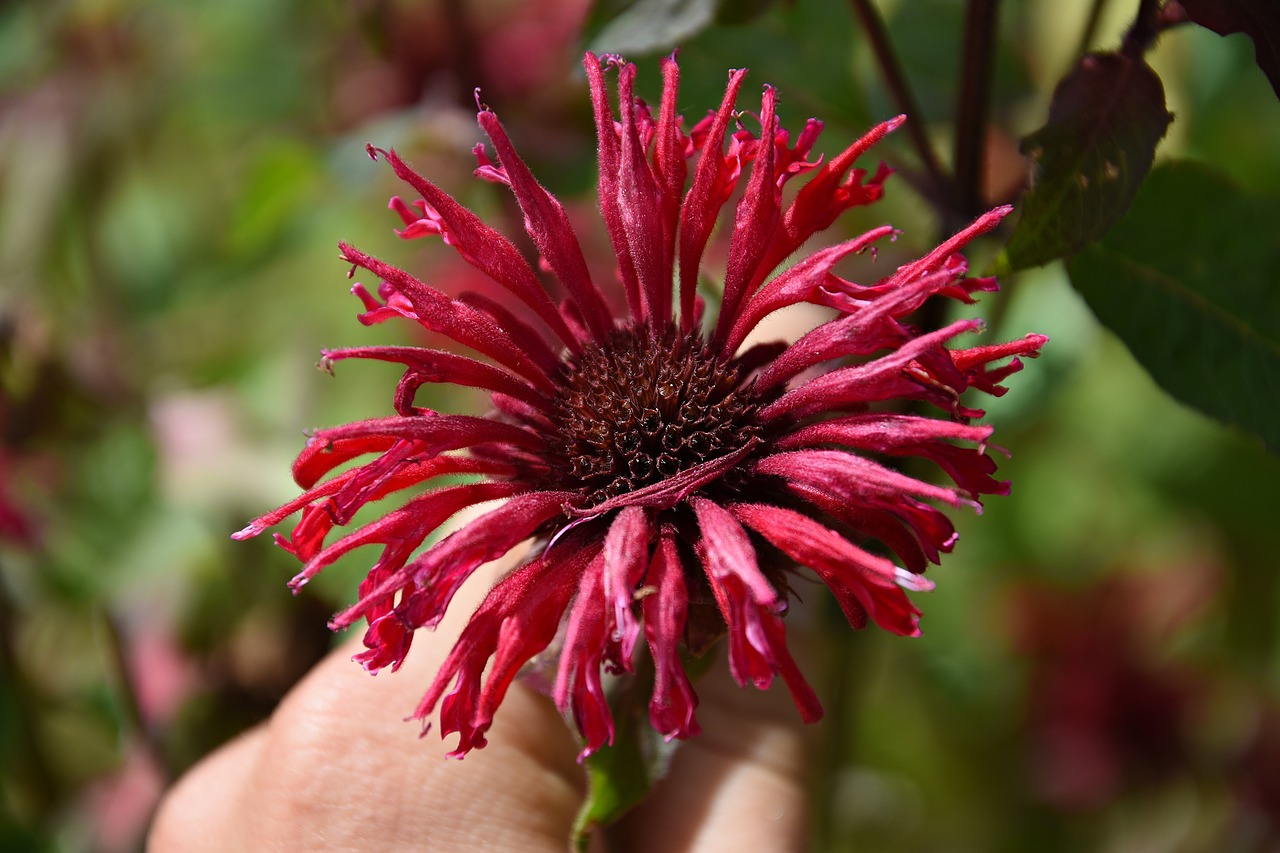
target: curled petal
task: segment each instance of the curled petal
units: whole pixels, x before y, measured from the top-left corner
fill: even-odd
[[[412,316],[417,322],[499,362],[544,390],[553,389],[548,375],[556,369],[555,363],[537,363],[530,356],[535,350],[514,340],[499,322],[485,312],[448,297],[399,269],[353,248],[349,244],[339,243],[343,258],[355,266],[365,269],[379,277],[412,305]]]
[[[638,506],[629,506],[620,511],[611,526],[605,540],[604,555],[603,600],[599,603],[612,610],[613,618],[613,641],[620,643],[620,665],[630,672],[633,651],[641,629],[633,611],[635,591],[643,576],[648,559],[650,529],[645,510]]]
[[[760,264],[768,247],[768,239],[775,229],[780,203],[780,189],[773,177],[775,150],[774,145],[761,145],[745,193],[737,208],[721,303],[721,310],[712,341],[723,347],[733,325],[737,321],[741,300],[750,295],[769,271]],[[772,140],[776,132],[775,90],[766,85],[762,102],[762,139]]]
[[[600,554],[586,569],[578,585],[577,598],[571,608],[553,695],[557,708],[563,713],[571,713],[585,744],[578,757],[579,763],[606,744],[612,745],[614,740],[614,722],[602,684],[601,675],[608,643],[607,630],[607,609],[600,605],[604,597],[605,558]]]
[[[646,579],[655,592],[643,598],[644,630],[655,666],[654,685],[649,711],[651,726],[668,740],[695,736],[701,732],[694,713],[699,702],[680,659],[679,646],[685,627],[688,609],[688,596],[683,569],[676,549],[674,529],[665,525],[660,533]]]
[[[783,437],[776,445],[780,451],[830,443],[899,456],[913,455],[930,459],[943,468],[960,487],[971,494],[1008,494],[1009,482],[996,482],[990,475],[996,468],[995,462],[983,451],[993,427],[971,425],[925,417],[876,413],[849,416],[810,424]],[[949,438],[977,443],[978,449],[963,448],[950,443]]]
[[[807,516],[789,509],[755,504],[737,504],[730,508],[736,517],[798,563],[815,571],[836,597],[851,624],[857,627],[867,613],[882,628],[901,635],[918,636],[920,611],[911,604],[900,587],[904,581],[916,589],[930,589],[929,582],[910,573],[904,573],[910,580],[902,577],[902,571],[888,560],[868,553]]]
[[[823,715],[821,704],[799,671],[787,647],[782,619],[777,612],[779,601],[762,593],[761,585],[772,592],[756,566],[754,553],[744,531],[728,511],[706,499],[695,499],[692,503],[704,536],[697,547],[728,632],[730,669],[736,681],[744,687],[748,681],[759,689],[768,689],[775,674],[782,674],[804,721],[813,723]]]

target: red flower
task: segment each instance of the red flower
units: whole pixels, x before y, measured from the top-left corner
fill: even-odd
[[[943,344],[982,325],[967,319],[924,334],[903,320],[933,295],[958,299],[996,288],[992,279],[968,279],[959,249],[1009,212],[995,209],[927,255],[872,285],[855,284],[831,273],[837,262],[895,234],[888,225],[820,251],[769,279],[780,263],[845,210],[880,198],[887,167],[869,176],[854,160],[904,119],[886,121],[829,161],[807,159],[822,125],[811,119],[795,141],[776,122],[774,89],[764,87],[757,136],[737,123],[734,103],[746,72],[734,71],[719,109],[685,133],[676,112],[679,70],[673,58],[663,62],[664,92],[657,116],[633,96],[634,65],[586,55],[598,131],[600,208],[617,256],[627,310],[619,317],[593,280],[565,211],[523,164],[494,113],[482,107],[477,118],[496,150],[496,162],[478,145],[479,175],[510,187],[545,266],[568,294],[557,305],[513,244],[390,152],[375,150],[421,197],[408,204],[393,198],[407,238],[436,234],[512,295],[510,305],[472,294],[452,299],[401,270],[343,244],[343,258],[380,279],[377,298],[357,284],[365,325],[401,316],[465,345],[488,360],[410,346],[328,350],[325,364],[353,357],[403,363],[393,416],[318,431],[293,466],[304,494],[236,534],[250,537],[301,509],[292,537],[276,539],[306,565],[292,582],[295,589],[343,554],[365,544],[382,546],[354,605],[333,618],[333,629],[368,621],[361,661],[370,671],[400,666],[417,629],[436,626],[458,588],[476,568],[534,537],[534,555],[497,584],[477,610],[415,712],[422,719],[439,706],[442,732],[460,734],[456,756],[482,746],[495,712],[519,668],[563,634],[553,699],[574,718],[588,753],[613,740],[613,724],[601,681],[601,671],[631,672],[642,633],[655,669],[650,717],[667,738],[695,735],[697,698],[679,658],[681,643],[695,653],[726,632],[733,677],[763,689],[781,674],[806,722],[820,718],[822,707],[788,652],[783,621],[791,572],[807,566],[832,590],[854,628],[871,620],[896,634],[917,635],[919,612],[902,591],[932,588],[920,573],[956,540],[950,521],[927,501],[978,508],[977,495],[1007,493],[984,449],[992,428],[968,423],[984,413],[959,401],[970,386],[991,393],[1046,341],[1039,334],[996,346],[949,350]],[[746,185],[735,211],[719,312],[708,324],[695,288],[711,232],[745,174]],[[742,345],[759,321],[782,307],[806,302],[834,308],[835,317],[792,344]],[[483,417],[435,413],[415,405],[415,390],[434,381],[490,391],[494,410]],[[442,475],[474,474],[476,482],[434,488],[330,544],[323,540],[364,505]],[[917,455],[933,460],[956,482],[954,489],[917,480],[876,459]],[[507,502],[414,556],[428,535],[461,508],[502,497]],[[890,412],[908,400],[934,403],[949,420]],[[617,70],[620,117],[613,116],[604,76]],[[784,207],[782,185],[806,172],[810,179]],[[373,459],[321,482],[336,467],[367,454]],[[879,539],[899,562],[862,546]]]

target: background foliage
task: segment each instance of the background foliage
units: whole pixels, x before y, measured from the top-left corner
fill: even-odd
[[[305,429],[387,411],[394,377],[340,370],[337,382],[312,369],[321,347],[397,339],[403,328],[361,329],[334,244],[345,238],[460,291],[464,272],[442,247],[412,248],[391,236],[391,174],[366,160],[364,142],[400,148],[421,170],[514,234],[511,206],[491,186],[469,179],[477,84],[543,180],[590,217],[594,137],[577,58],[583,45],[626,50],[641,63],[642,91],[657,93],[656,56],[680,40],[686,118],[718,102],[730,66],[779,87],[786,127],[820,116],[827,151],[904,107],[875,48],[890,46],[912,96],[912,122],[875,153],[900,169],[884,202],[849,216],[832,231],[856,232],[888,220],[906,232],[895,251],[910,256],[985,206],[1013,199],[1023,218],[972,258],[1003,269],[1002,292],[982,301],[993,339],[1045,331],[1053,341],[990,412],[1016,493],[961,523],[961,544],[937,574],[920,641],[831,630],[807,669],[825,672],[824,757],[813,773],[818,846],[832,850],[1255,850],[1280,843],[1280,583],[1275,544],[1277,409],[1280,396],[1280,139],[1274,6],[1265,2],[1014,2],[793,0],[787,3],[375,0],[8,0],[0,11],[0,849],[135,849],[162,788],[203,754],[262,716],[331,643],[324,619],[354,593],[359,554],[292,598],[284,586],[294,567],[266,541],[230,542],[244,521],[293,494],[287,470]],[[1107,52],[1103,70],[1124,65],[1122,80],[1056,89],[1088,49]],[[1204,22],[1167,28],[1175,11]]]

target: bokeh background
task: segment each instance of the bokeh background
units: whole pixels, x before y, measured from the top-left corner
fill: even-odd
[[[234,544],[228,534],[295,493],[287,472],[305,429],[389,412],[395,367],[343,366],[335,380],[314,369],[321,347],[410,340],[407,327],[361,328],[335,242],[344,238],[453,292],[476,284],[446,246],[398,242],[385,201],[399,189],[363,146],[396,147],[421,170],[511,234],[519,224],[500,188],[472,179],[477,85],[541,178],[587,223],[594,208],[593,128],[579,65],[589,0],[4,0],[0,23],[0,850],[137,850],[160,792],[203,754],[261,718],[333,642],[324,621],[352,597],[364,567],[357,553],[293,598],[285,585],[295,566],[265,538]],[[1253,440],[1173,403],[1095,320],[1056,265],[1014,276],[980,306],[997,339],[1044,331],[1053,341],[990,409],[1015,494],[989,500],[983,517],[960,517],[961,545],[935,574],[920,641],[833,629],[807,667],[826,688],[825,752],[813,775],[817,849],[908,851],[1073,850],[1172,851],[1280,849],[1280,573],[1277,556],[1280,462]],[[780,88],[786,127],[814,114],[828,123],[818,149],[831,153],[894,109],[847,2],[792,0],[700,31],[682,45],[685,117],[717,104],[730,66]],[[1205,160],[1257,194],[1280,195],[1280,109],[1245,40],[1188,27],[1167,34],[1151,56],[1177,118],[1159,153]],[[1001,9],[986,191],[992,203],[1016,196],[1027,173],[1016,140],[1042,123],[1054,83],[1072,66],[1092,2],[1006,2]],[[964,5],[957,0],[879,3],[939,150],[949,150]],[[888,220],[902,228],[901,257],[934,245],[941,222],[912,188],[913,153],[901,138],[875,152],[900,170],[882,204],[850,214],[830,232],[831,240]],[[1090,46],[1115,47],[1136,3],[1107,2]],[[651,99],[660,85],[654,56],[634,55]],[[583,231],[607,275],[607,238],[584,223]],[[435,398],[439,409],[476,405],[461,395]],[[436,761],[438,743],[411,741]]]

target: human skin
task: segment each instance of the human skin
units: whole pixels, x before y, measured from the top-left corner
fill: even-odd
[[[517,680],[501,705],[485,748],[459,761],[448,758],[434,731],[420,741],[418,724],[405,721],[498,569],[490,568],[464,587],[437,632],[420,631],[401,670],[371,677],[349,658],[361,648],[357,636],[324,659],[285,698],[269,720],[204,759],[177,783],[161,804],[148,843],[150,853],[197,851],[315,850],[336,851],[403,850],[564,853],[585,789],[585,775],[575,759],[579,747],[549,699]],[[765,693],[736,687],[722,662],[699,681],[701,735],[682,744],[669,771],[648,800],[608,832],[593,838],[592,853],[745,850],[782,851],[803,849],[805,836],[805,746],[797,713],[781,683]]]

